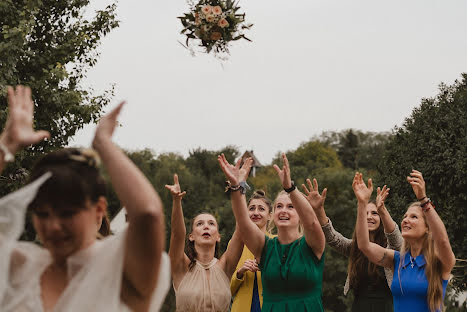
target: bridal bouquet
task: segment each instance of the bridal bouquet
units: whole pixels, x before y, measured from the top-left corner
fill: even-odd
[[[190,6],[190,12],[185,14],[179,18],[184,27],[181,33],[186,36],[186,48],[190,49],[194,55],[193,45],[193,41],[197,42],[198,46],[202,47],[204,51],[208,53],[212,52],[216,55],[229,53],[228,47],[230,42],[241,39],[251,40],[244,36],[243,31],[252,27],[254,25],[245,23],[245,13],[241,14],[237,13],[240,8],[237,1],[229,0],[204,0],[194,1],[192,0],[188,2]]]

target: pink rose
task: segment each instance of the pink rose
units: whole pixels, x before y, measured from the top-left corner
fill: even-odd
[[[223,18],[219,20],[218,25],[219,27],[224,28],[229,26],[229,25],[228,21],[224,18]]]
[[[216,6],[212,8],[212,13],[215,15],[220,15],[222,12],[222,8],[220,6]]]
[[[215,18],[213,15],[209,15],[206,17],[206,21],[210,23],[214,22]]]
[[[216,41],[220,39],[221,39],[222,36],[220,32],[212,32],[211,36],[211,40]]]
[[[212,10],[212,7],[209,5],[204,5],[201,9],[201,10],[204,15],[208,15],[211,14]]]

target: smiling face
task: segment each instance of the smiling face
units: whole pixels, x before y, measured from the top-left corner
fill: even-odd
[[[265,232],[267,223],[270,218],[270,213],[268,205],[261,199],[252,199],[249,204],[248,209],[249,216],[252,221],[261,229]]]
[[[87,200],[84,208],[75,209],[65,208],[55,209],[48,205],[43,205],[33,210],[33,224],[37,234],[44,247],[50,252],[55,261],[60,262],[66,260],[67,257],[91,245],[95,240],[103,217],[105,213],[105,209],[103,202],[99,201],[94,204]]]
[[[216,219],[210,214],[204,214],[204,213],[195,217],[193,222],[192,231],[189,236],[189,240],[194,242],[196,246],[197,245],[214,245],[218,242],[220,242],[220,235],[218,231],[218,227]]]
[[[276,199],[274,209],[274,214],[273,216],[275,225],[278,229],[285,228],[299,228],[299,217],[294,207],[290,198],[287,194],[280,194]]]
[[[423,215],[422,208],[417,204],[412,204],[407,210],[405,214],[401,224],[402,234],[403,238],[409,240],[419,239],[425,236],[428,231],[428,228]]]
[[[376,231],[379,227],[381,223],[380,217],[377,210],[376,205],[373,203],[368,203],[366,207],[367,211],[367,220],[369,232],[371,232]]]

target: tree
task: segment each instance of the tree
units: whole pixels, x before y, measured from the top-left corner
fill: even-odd
[[[386,143],[388,142],[392,134],[387,132],[365,132],[353,129],[350,129],[339,132],[325,132],[316,138],[335,149],[339,157],[339,159],[345,167],[356,170],[369,169],[375,175],[379,159],[381,158],[384,152]]]
[[[412,169],[416,169],[422,172],[427,186],[427,195],[433,200],[439,214],[446,226],[452,247],[456,258],[467,259],[467,217],[464,210],[467,205],[467,100],[467,74],[463,73],[460,81],[456,81],[450,86],[441,83],[437,97],[423,99],[420,106],[414,109],[411,116],[407,118],[402,126],[395,129],[395,134],[388,144],[382,160],[378,167],[382,175],[382,179],[391,189],[391,195],[388,200],[390,204],[397,211],[393,216],[395,220],[400,221],[407,208],[408,204],[416,200],[406,178]],[[467,273],[463,264],[459,262],[453,271],[454,279],[453,284],[459,289],[467,289]]]
[[[0,125],[3,129],[7,117],[6,86],[21,84],[31,86],[35,106],[35,128],[47,130],[51,133],[51,139],[29,148],[17,157],[16,165],[8,167],[5,176],[14,173],[12,168],[24,167],[28,170],[37,156],[45,152],[67,145],[72,136],[87,123],[94,122],[99,118],[103,107],[109,102],[113,93],[113,88],[95,96],[92,89],[84,88],[80,85],[88,69],[95,65],[99,54],[95,51],[104,35],[119,25],[115,15],[116,6],[113,4],[100,11],[96,11],[95,16],[89,20],[83,17],[85,7],[89,4],[89,0],[1,0],[0,6]],[[5,193],[11,191],[11,186],[1,187],[1,192]]]

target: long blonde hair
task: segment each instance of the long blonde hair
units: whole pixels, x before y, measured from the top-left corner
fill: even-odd
[[[276,197],[273,204],[272,215],[271,221],[269,223],[267,228],[267,232],[271,234],[275,234],[277,233],[277,229],[275,224],[274,222],[274,218],[273,218],[277,203],[277,199],[281,196],[283,195],[287,195],[289,198],[290,196],[291,195],[284,190],[283,190],[279,192]],[[303,235],[304,230],[301,222],[299,219],[299,228],[298,230],[300,235]]]
[[[431,312],[435,312],[439,309],[442,310],[443,306],[442,268],[441,262],[435,254],[434,243],[425,215],[423,213],[423,219],[429,231],[424,235],[421,253],[425,256],[426,268],[425,272],[428,282],[428,287],[427,300],[428,306]],[[400,273],[403,261],[407,252],[410,252],[411,248],[410,243],[404,238],[400,253],[400,261],[398,270],[399,282],[401,290],[402,292],[402,287],[400,279]],[[421,208],[421,202],[415,202],[410,204],[408,208],[415,206]]]

